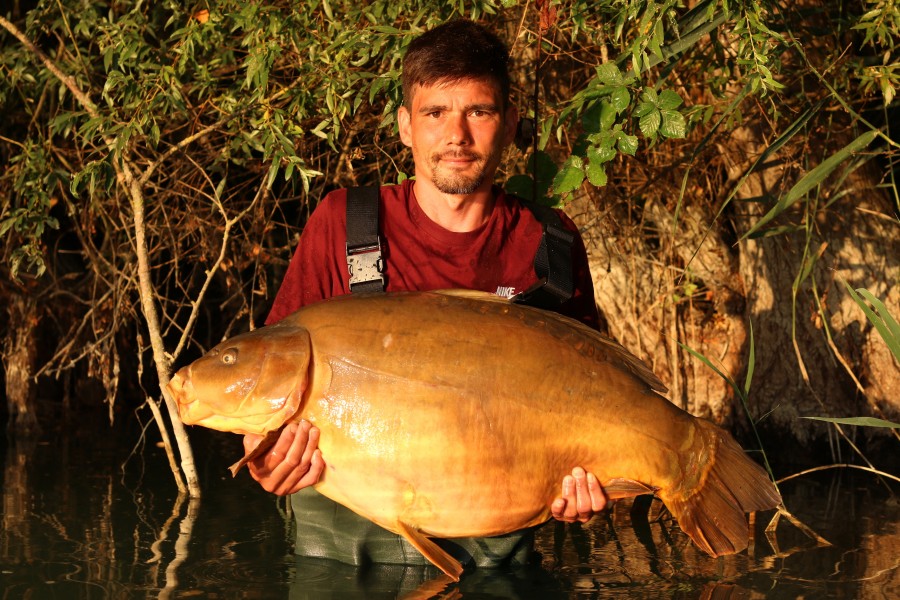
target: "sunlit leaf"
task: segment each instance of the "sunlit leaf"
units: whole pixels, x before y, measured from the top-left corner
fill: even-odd
[[[631,99],[631,95],[627,87],[623,86],[615,88],[610,95],[610,101],[617,113],[620,113],[626,109],[630,105]]]
[[[585,170],[587,178],[590,184],[596,187],[602,187],[606,185],[607,181],[607,176],[603,162],[598,162],[590,161]]]
[[[617,141],[617,146],[619,150],[625,154],[633,156],[636,154],[639,142],[637,136],[623,135],[622,134]]]
[[[633,116],[639,118],[651,113],[651,112],[657,110],[655,104],[651,102],[643,101],[636,107],[633,113]]]
[[[655,108],[643,116],[639,120],[639,127],[641,131],[645,136],[650,137],[656,135],[662,122],[662,117],[660,111]]]
[[[604,101],[601,102],[600,123],[601,130],[607,130],[611,128],[615,120],[617,112],[614,106],[610,102]]]
[[[877,131],[871,130],[861,135],[843,148],[828,158],[801,178],[778,202],[775,206],[754,225],[743,237],[746,238],[786,210],[798,200],[803,197],[812,189],[821,183],[842,163],[855,153],[865,149],[878,135]]]
[[[624,79],[621,71],[615,63],[611,62],[607,62],[597,67],[596,70],[598,80],[605,84],[612,85],[620,85],[623,83]]]
[[[673,110],[679,107],[683,101],[680,95],[676,92],[672,90],[667,89],[660,92],[657,104],[658,108],[662,110]]]
[[[842,281],[853,299],[862,310],[885,342],[896,360],[900,361],[900,325],[897,321],[889,312],[884,304],[867,290],[862,288],[854,290],[846,281]]]
[[[870,417],[831,418],[825,417],[804,416],[803,419],[815,420],[840,424],[862,426],[870,427],[891,428],[895,429],[900,428],[900,423],[896,423],[882,419]]]
[[[669,138],[685,138],[687,131],[687,124],[683,115],[675,110],[665,110],[660,110],[661,120],[661,124],[658,131],[663,135]]]

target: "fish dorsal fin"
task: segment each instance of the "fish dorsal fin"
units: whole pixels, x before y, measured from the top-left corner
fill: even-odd
[[[510,304],[510,300],[505,297],[497,295],[493,293],[478,290],[462,289],[442,289],[440,290],[434,290],[432,293],[469,299],[496,302],[506,304]]]
[[[570,317],[554,312],[526,305],[513,303],[507,298],[488,292],[464,289],[442,289],[431,292],[437,294],[479,301],[484,301],[514,306],[519,310],[541,315],[542,320],[545,320],[549,330],[553,332],[552,323],[559,323],[555,329],[557,335],[561,337],[571,330],[572,326],[579,328],[591,338],[594,346],[622,368],[641,380],[654,391],[662,395],[667,393],[667,388],[643,361],[634,355],[621,344],[592,329],[585,324]]]
[[[640,359],[633,354],[622,345],[616,341],[601,335],[597,334],[595,338],[609,355],[614,357],[620,366],[642,380],[649,387],[663,396],[668,392],[667,388],[651,369]]]
[[[431,562],[455,581],[459,581],[463,568],[459,561],[454,558],[430,539],[423,534],[418,530],[401,521],[397,521],[397,529],[399,533],[427,558]]]

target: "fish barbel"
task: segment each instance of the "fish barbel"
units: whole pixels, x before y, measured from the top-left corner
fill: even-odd
[[[316,490],[409,541],[445,573],[458,579],[462,566],[428,538],[480,537],[504,534],[545,522],[562,479],[577,464],[596,475],[610,499],[652,493],[661,499],[686,534],[712,557],[738,552],[748,546],[747,512],[770,509],[782,502],[776,488],[762,468],[747,455],[726,431],[675,406],[662,395],[667,389],[646,365],[617,343],[574,320],[478,292],[446,291],[344,296],[304,307],[278,323],[228,339],[176,374],[168,387],[185,423],[241,434],[276,435],[286,423],[306,419],[320,429],[319,447],[327,465]]]

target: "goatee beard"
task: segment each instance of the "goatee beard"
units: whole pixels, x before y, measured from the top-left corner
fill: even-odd
[[[480,154],[469,152],[449,152],[439,155],[434,155],[431,160],[433,176],[433,182],[436,188],[443,193],[454,195],[465,195],[474,193],[483,184],[485,177],[485,160]],[[477,168],[476,173],[470,177],[449,169],[445,170],[440,168],[440,162],[443,157],[452,158],[463,158],[474,160]]]

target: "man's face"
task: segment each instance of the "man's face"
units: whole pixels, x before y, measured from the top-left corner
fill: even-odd
[[[416,181],[433,186],[445,194],[466,195],[490,188],[504,148],[513,141],[518,116],[515,108],[504,109],[498,86],[488,81],[472,79],[438,84],[426,87],[417,86],[414,90],[411,107],[402,106],[397,112],[401,141],[412,149],[415,166]]]

